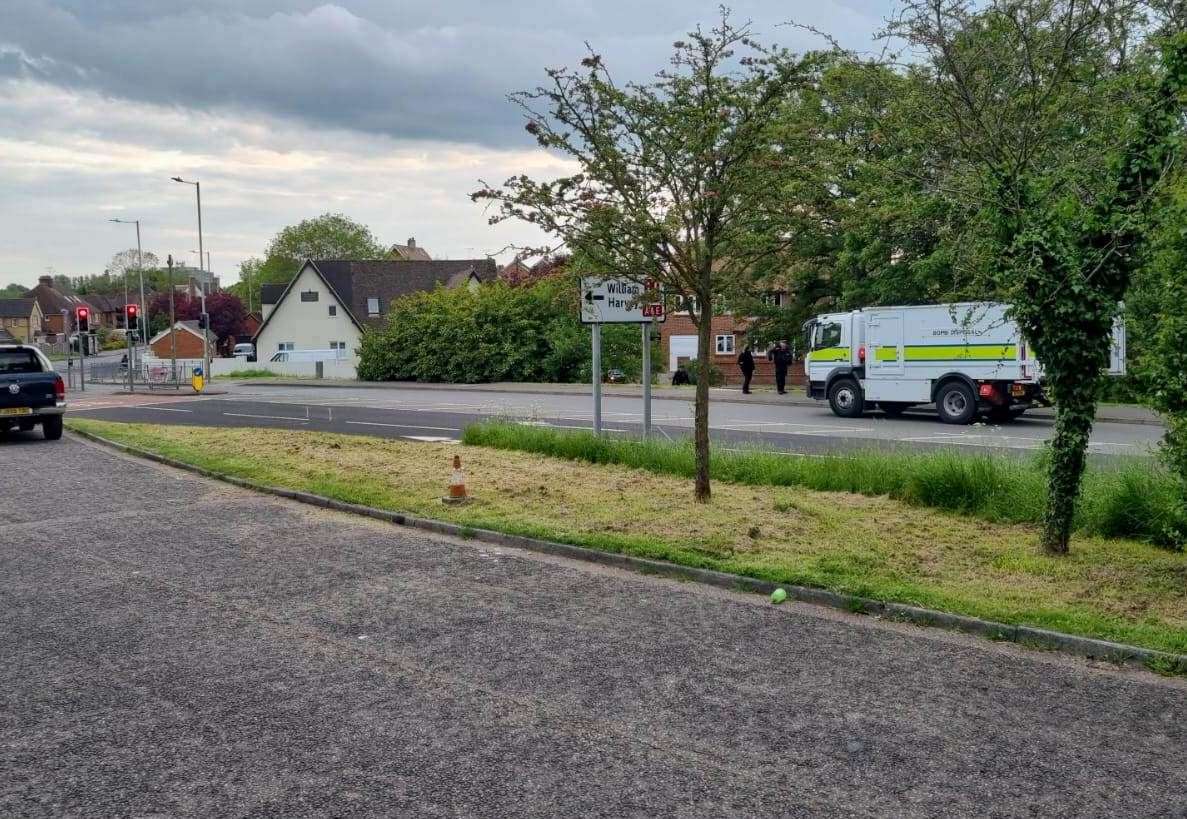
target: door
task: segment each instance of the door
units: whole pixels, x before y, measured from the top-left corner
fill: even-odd
[[[905,373],[905,365],[903,349],[903,317],[899,314],[875,314],[869,315],[866,321],[866,370],[868,378],[881,378],[902,377]]]

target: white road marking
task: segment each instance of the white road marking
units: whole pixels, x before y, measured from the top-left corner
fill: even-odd
[[[300,423],[308,423],[309,419],[305,418],[300,418],[279,416],[263,415],[239,413],[223,413],[224,416],[241,417],[261,419],[294,421]]]
[[[138,407],[134,406],[128,409],[146,409],[160,411],[173,412],[192,413],[193,410],[177,408],[173,408],[150,405],[142,405]]]
[[[350,421],[345,421],[346,424],[372,426],[407,429],[416,429],[459,432],[461,431],[455,427],[444,427],[417,425],[384,423],[376,422]]]
[[[451,438],[434,436],[423,436],[407,435],[402,437],[405,439],[421,442],[436,443],[460,443],[459,440]]]

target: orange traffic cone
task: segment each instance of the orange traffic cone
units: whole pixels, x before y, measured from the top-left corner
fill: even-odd
[[[448,496],[442,499],[447,503],[458,504],[466,502],[468,498],[465,482],[465,477],[462,468],[460,456],[455,455],[453,459],[453,470],[449,486],[449,492]]]

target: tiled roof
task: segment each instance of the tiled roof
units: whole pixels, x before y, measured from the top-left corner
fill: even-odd
[[[29,318],[33,312],[35,300],[31,298],[24,298],[20,299],[0,299],[0,317],[11,318]]]
[[[275,305],[287,287],[287,284],[263,284],[261,287],[261,305]]]
[[[372,298],[379,299],[381,316],[386,314],[393,299],[415,292],[432,290],[438,286],[455,287],[465,283],[472,273],[481,282],[493,281],[497,276],[497,267],[493,259],[478,259],[415,261],[393,260],[315,260],[315,265],[358,321],[380,326],[381,318],[368,316],[367,301]]]

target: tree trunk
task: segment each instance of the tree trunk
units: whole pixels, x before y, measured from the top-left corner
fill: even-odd
[[[1082,385],[1079,389],[1071,389],[1057,399],[1056,431],[1050,447],[1050,462],[1048,474],[1049,497],[1044,517],[1042,545],[1046,553],[1062,555],[1068,552],[1081,481],[1086,465],[1086,454],[1095,414],[1095,389],[1084,389]]]
[[[694,442],[696,466],[695,487],[695,501],[706,504],[711,497],[710,482],[709,403],[710,377],[713,365],[712,332],[712,306],[708,294],[700,294],[698,298],[700,317],[698,329],[698,374],[695,397],[694,426]]]

